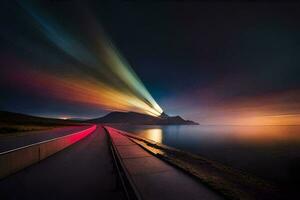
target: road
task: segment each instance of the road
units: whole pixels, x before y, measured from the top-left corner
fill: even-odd
[[[20,147],[28,145],[39,142],[50,139],[66,135],[79,131],[86,129],[86,128],[90,126],[85,125],[83,126],[70,126],[51,129],[48,130],[38,131],[25,132],[19,136],[15,136],[1,137],[0,142],[0,152],[2,152]]]
[[[116,173],[113,168],[113,164],[112,159],[107,142],[107,136],[103,128],[98,126],[95,132],[88,136],[83,140],[35,165],[27,168],[15,174],[0,181],[0,199],[47,199],[112,199],[123,199],[124,197],[120,187],[117,187],[117,182]]]

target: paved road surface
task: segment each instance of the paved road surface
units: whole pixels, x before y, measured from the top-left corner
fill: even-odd
[[[70,134],[79,131],[86,129],[87,128],[91,126],[70,126],[58,128],[56,128],[48,130],[39,131],[25,132],[20,135],[22,136],[11,136],[3,138],[2,136],[0,139],[0,152],[2,152],[20,147],[50,139]]]
[[[0,199],[28,199],[32,200],[39,199],[98,199],[106,200],[123,199],[123,194],[120,188],[116,187],[117,180],[116,178],[116,174],[113,169],[113,164],[107,141],[107,136],[102,127],[98,127],[96,131],[83,140],[37,164],[23,170],[1,181],[0,182]]]

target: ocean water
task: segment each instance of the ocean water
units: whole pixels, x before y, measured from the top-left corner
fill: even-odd
[[[152,140],[166,145],[197,154],[212,160],[217,161],[231,167],[248,173],[272,182],[280,184],[291,185],[300,184],[300,126],[213,126],[195,125],[189,126],[185,125],[175,126],[177,125],[156,126],[142,125],[144,126],[130,125],[113,125],[114,127]]]

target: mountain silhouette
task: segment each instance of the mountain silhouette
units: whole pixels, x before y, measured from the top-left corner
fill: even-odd
[[[143,114],[135,112],[112,112],[105,115],[105,116],[85,121],[87,122],[94,123],[120,123],[124,124],[145,125],[198,125],[198,123],[189,120],[185,120],[179,116],[168,116],[167,114],[163,113],[158,117],[151,116],[146,114]]]

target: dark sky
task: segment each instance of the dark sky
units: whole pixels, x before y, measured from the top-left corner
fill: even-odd
[[[147,4],[133,3],[123,3],[118,6],[108,6],[102,7],[105,12],[99,12],[100,18],[115,43],[144,81],[148,87],[153,88],[153,95],[162,95],[166,92],[174,92],[196,87],[202,87],[224,77],[238,76],[246,82],[242,89],[244,93],[258,93],[273,90],[299,87],[300,79],[297,78],[300,48],[299,43],[299,22],[300,16],[298,4],[242,3],[151,3]]]
[[[101,3],[97,1],[81,4],[74,1],[50,1],[42,4],[28,3],[29,7],[41,16],[45,15],[53,17],[77,40],[84,44],[87,40],[81,33],[95,31],[91,29],[80,29],[81,25],[90,19],[97,21],[122,55],[128,62],[157,102],[167,113],[183,115],[188,118],[200,120],[209,116],[215,118],[225,114],[249,111],[263,115],[298,115],[300,108],[299,104],[300,74],[300,3],[240,2],[234,1],[229,3],[221,2],[216,3],[202,2],[183,2],[175,1],[140,3],[133,1],[117,1],[113,3]],[[43,68],[56,73],[67,73],[72,67],[63,69],[59,66],[65,63],[73,63],[65,56],[46,42],[53,36],[44,37],[36,23],[28,13],[28,6],[10,1],[3,1],[1,8],[1,66],[2,70],[22,65],[24,69],[31,68]],[[104,113],[103,109],[63,102],[54,98],[33,93],[28,95],[25,90],[18,89],[3,79],[1,83],[2,97],[1,102],[1,109],[43,115],[93,116]],[[82,18],[80,13],[88,10],[89,18]],[[51,18],[47,18],[43,23],[51,23]],[[46,54],[50,51],[51,55]]]

